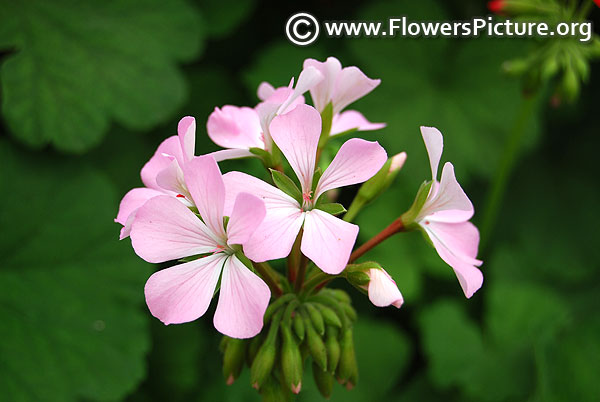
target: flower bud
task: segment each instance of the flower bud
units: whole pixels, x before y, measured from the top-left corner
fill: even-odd
[[[294,339],[290,327],[282,323],[281,327],[282,341],[281,360],[283,376],[286,384],[293,393],[297,394],[300,392],[302,379],[303,363],[299,346]]]
[[[227,385],[231,385],[239,376],[243,367],[246,348],[248,342],[243,339],[229,338],[224,349],[223,368],[223,374],[226,380]]]
[[[294,329],[294,332],[298,338],[302,341],[304,340],[305,336],[305,329],[304,322],[301,315],[296,311],[294,316],[292,320],[292,324]]]
[[[304,303],[304,307],[308,314],[312,322],[314,328],[321,337],[325,331],[324,321],[323,317],[318,309],[311,303]]]
[[[342,323],[340,319],[333,309],[330,308],[323,304],[319,303],[315,303],[315,305],[320,312],[326,325],[329,326],[341,327]]]
[[[531,15],[547,15],[559,12],[558,7],[549,2],[546,4],[537,1],[525,0],[493,0],[488,3],[488,9],[494,13],[504,15],[520,15],[524,14]]]
[[[357,372],[357,366],[353,341],[353,333],[351,328],[347,328],[343,333],[340,342],[340,359],[336,374],[338,380],[341,384],[345,384],[349,382],[349,380],[354,379],[353,386],[356,382]]]
[[[321,337],[315,330],[312,323],[311,319],[307,315],[303,314],[306,332],[306,339],[309,351],[312,357],[314,362],[323,370],[327,370],[327,354],[325,345]]]
[[[333,383],[333,375],[330,373],[321,369],[320,367],[313,362],[312,367],[313,377],[319,391],[323,397],[329,399],[331,395],[332,391]]]
[[[277,335],[279,326],[284,310],[282,307],[274,314],[268,334],[264,342],[258,351],[252,363],[250,371],[251,379],[251,383],[254,388],[259,389],[270,376],[275,360],[277,351],[276,348]]]
[[[579,79],[576,72],[572,67],[568,66],[564,71],[560,87],[561,91],[564,95],[566,100],[571,102],[575,100],[579,93],[579,88],[580,86]]]
[[[334,374],[338,365],[340,356],[340,346],[338,340],[339,330],[335,327],[331,326],[327,326],[326,335],[326,340],[325,344],[327,353],[327,359],[328,365],[327,369],[330,373]]]

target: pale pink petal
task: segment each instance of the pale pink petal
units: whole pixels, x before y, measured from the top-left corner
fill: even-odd
[[[207,122],[207,132],[212,141],[218,145],[225,148],[231,148],[248,149],[253,147],[264,148],[264,143],[261,138],[262,132],[259,116],[254,109],[247,107],[239,107],[227,105],[220,109],[216,108],[211,114]]]
[[[300,181],[303,192],[311,191],[312,179],[314,174],[316,154],[321,130],[321,118],[319,112],[311,106],[305,105],[298,105],[295,109],[283,115],[280,115],[273,119],[270,128],[272,138],[287,159]]]
[[[225,263],[222,275],[219,299],[214,318],[215,328],[221,333],[234,338],[251,338],[258,334],[263,326],[263,318],[271,296],[269,288],[264,281],[252,272],[235,256],[230,256]]]
[[[360,112],[353,110],[347,110],[333,116],[332,124],[330,134],[331,136],[355,129],[359,131],[369,131],[381,129],[385,127],[386,123],[370,123]]]
[[[188,192],[186,186],[183,175],[183,173],[177,160],[173,159],[170,164],[159,173],[156,178],[156,182],[160,189],[172,192],[176,194],[180,194],[188,197]]]
[[[285,101],[278,110],[278,114],[282,114],[292,109],[291,105],[293,105],[297,98],[298,98],[313,87],[323,80],[323,75],[316,68],[312,67],[308,67],[303,69],[299,76],[295,87],[292,93]]]
[[[280,204],[280,207],[267,206],[267,214],[250,239],[244,244],[243,248],[245,255],[253,261],[260,262],[287,257],[291,250],[294,242],[304,221],[304,215],[299,207],[290,206],[290,204]]]
[[[209,156],[200,156],[193,159],[185,165],[184,170],[185,181],[189,192],[202,218],[206,224],[218,238],[225,239],[225,234],[223,226],[223,212],[225,200],[225,188],[219,167],[213,157]]]
[[[156,182],[156,178],[160,172],[169,166],[174,159],[182,158],[180,142],[177,136],[171,136],[161,143],[152,157],[144,166],[141,171],[141,179],[146,187],[158,189],[159,187]]]
[[[474,210],[473,205],[457,181],[455,175],[453,165],[448,161],[444,166],[442,173],[442,177],[434,196],[429,198],[424,205],[416,220],[420,220],[423,216],[432,221],[445,222],[463,222],[468,220],[473,216]]]
[[[244,252],[248,258],[257,262],[286,257],[290,251],[304,220],[304,216],[297,201],[277,188],[259,179],[241,172],[229,172],[223,176],[226,188],[225,214],[230,216],[234,207],[234,203],[238,194],[246,192],[255,195],[264,202],[267,213],[264,219],[250,239],[244,245]]]
[[[228,244],[245,244],[264,219],[266,212],[264,202],[256,196],[246,193],[239,193],[235,201],[234,206],[228,224],[227,228]]]
[[[137,210],[130,234],[134,250],[140,257],[149,262],[157,263],[210,252],[214,250],[218,245],[217,241],[203,222],[183,204],[175,198],[170,196],[157,196],[149,200]]]
[[[358,226],[344,221],[318,209],[314,209],[305,213],[304,231],[301,244],[301,252],[310,259],[322,270],[326,273],[334,275],[339,274],[346,266],[356,239],[359,230]]]
[[[184,163],[190,160],[194,157],[195,149],[195,139],[196,125],[195,120],[192,116],[187,116],[182,118],[178,124],[178,135],[182,152],[183,158],[184,158],[183,163]]]
[[[166,325],[183,323],[195,320],[204,314],[207,310],[215,290],[226,256],[222,253],[205,257],[156,272],[148,279],[144,290],[147,304],[152,314]]]
[[[312,67],[318,69],[323,76],[324,77],[322,81],[312,87],[310,91],[313,102],[318,111],[322,112],[323,110],[332,99],[334,92],[337,78],[342,70],[341,63],[334,57],[328,57],[325,62],[320,62],[314,59],[305,59],[303,66],[305,69]]]
[[[398,154],[397,154],[392,157],[392,160],[390,166],[390,172],[393,172],[398,170],[402,168],[407,158],[407,156],[406,152],[402,152]]]
[[[134,188],[127,193],[123,198],[120,203],[118,214],[114,222],[120,223],[123,227],[120,234],[120,240],[130,235],[131,225],[135,216],[135,211],[151,198],[164,194],[163,192],[148,188]]]
[[[466,297],[469,298],[481,287],[483,280],[483,276],[480,270],[475,267],[482,265],[482,261],[475,259],[479,242],[479,234],[477,229],[471,222],[453,223],[436,222],[425,220],[419,223],[428,235],[441,258],[452,267],[456,274]]]
[[[297,201],[276,187],[269,184],[253,176],[240,172],[232,171],[223,175],[223,180],[225,184],[226,190],[225,207],[224,212],[226,216],[231,216],[236,198],[241,193],[249,193],[258,197],[263,201],[268,212],[273,209],[301,209]]]
[[[216,160],[214,161],[220,162],[226,160],[243,158],[256,156],[246,149],[226,149],[209,153],[207,156],[211,156]]]
[[[336,84],[332,98],[333,108],[333,113],[337,114],[347,106],[370,92],[380,84],[381,80],[377,79],[369,79],[359,68],[352,66],[341,69],[343,70],[337,75]]]
[[[431,127],[427,127],[423,126],[419,129],[421,129],[422,136],[428,153],[432,175],[432,180],[435,181],[437,180],[437,173],[440,159],[442,154],[443,146],[443,137],[441,133],[438,129]]]
[[[393,304],[395,307],[400,308],[403,303],[403,298],[395,282],[385,270],[373,268],[369,270],[368,274],[370,278],[370,281],[368,285],[368,297],[373,304],[378,307],[385,307]]]
[[[387,155],[384,149],[380,146],[378,142],[370,142],[362,139],[354,138],[344,143],[331,163],[321,177],[315,191],[315,201],[324,192],[331,189],[364,182],[376,174],[387,161]]]
[[[257,94],[258,98],[262,101],[264,101],[272,95],[275,91],[275,89],[270,83],[266,82],[261,82],[257,90]]]

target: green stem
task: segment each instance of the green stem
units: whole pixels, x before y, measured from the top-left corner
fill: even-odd
[[[295,292],[298,293],[302,288],[306,274],[306,270],[308,263],[308,259],[305,255],[301,253],[300,258],[299,268],[298,269],[295,284]]]
[[[488,194],[483,214],[481,236],[482,240],[481,249],[483,253],[491,237],[507,187],[509,179],[515,166],[524,135],[528,124],[535,107],[537,96],[531,96],[523,99],[516,121],[506,141],[499,165],[494,177],[491,187]]]
[[[312,275],[305,283],[301,293],[302,297],[308,295],[314,289],[322,283],[327,282],[337,277],[342,276],[344,271],[339,275],[330,275],[323,272],[319,270],[316,274]]]
[[[279,285],[273,270],[268,263],[263,262],[261,263],[252,262],[255,269],[260,275],[261,277],[269,287],[276,298],[280,296],[284,293]]]
[[[363,199],[357,193],[357,196],[355,197],[343,218],[344,221],[348,222],[352,222],[358,214],[364,205],[365,203]]]
[[[301,229],[294,243],[291,251],[289,255],[287,260],[288,266],[288,279],[292,284],[296,280],[300,262],[301,262],[301,253],[300,249],[303,230]]]

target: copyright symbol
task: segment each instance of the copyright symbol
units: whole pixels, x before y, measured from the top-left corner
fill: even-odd
[[[318,38],[320,29],[318,22],[314,16],[304,12],[293,14],[287,21],[285,30],[287,38],[294,44],[300,46],[306,46],[314,42]]]

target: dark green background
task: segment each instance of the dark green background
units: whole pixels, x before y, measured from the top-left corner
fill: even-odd
[[[428,177],[428,163],[418,126],[435,125],[445,134],[444,159],[454,162],[458,178],[475,205],[474,223],[481,224],[481,213],[507,138],[523,101],[518,80],[501,75],[501,62],[527,53],[529,40],[462,39],[321,39],[305,49],[288,44],[282,31],[287,17],[298,11],[312,11],[318,19],[375,19],[406,15],[413,19],[463,19],[486,14],[484,1],[375,1],[366,6],[357,1],[259,4],[253,0],[208,2],[159,1],[0,1],[0,75],[2,106],[0,133],[0,401],[128,400],[133,401],[258,401],[246,373],[230,388],[222,379],[218,334],[211,325],[213,308],[198,322],[166,327],[149,315],[143,300],[143,284],[155,267],[134,255],[128,240],[118,241],[119,225],[113,223],[120,199],[130,188],[141,185],[139,170],[163,139],[175,133],[177,121],[186,114],[197,118],[197,155],[218,149],[206,137],[205,122],[215,105],[255,105],[257,84],[265,79],[280,87],[299,74],[303,58],[337,56],[344,65],[357,65],[370,77],[383,79],[380,87],[354,105],[372,121],[388,122],[388,128],[361,136],[380,141],[390,155],[407,150],[408,160],[393,187],[358,218],[361,244],[408,208],[420,183]],[[401,310],[374,308],[362,294],[351,292],[360,314],[355,338],[360,372],[359,384],[351,393],[336,385],[332,401],[600,401],[600,308],[597,153],[600,143],[597,119],[600,69],[596,63],[577,103],[551,108],[548,89],[542,89],[520,145],[517,163],[493,233],[481,254],[485,283],[470,301],[465,299],[452,272],[417,233],[396,235],[370,254],[393,275],[406,299]],[[221,168],[261,172],[259,161],[226,162]],[[300,400],[311,401],[320,398],[307,371]],[[356,188],[348,188],[340,196],[347,206]]]

